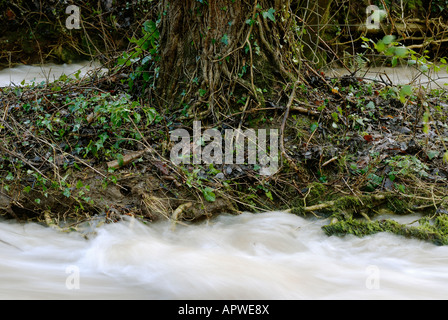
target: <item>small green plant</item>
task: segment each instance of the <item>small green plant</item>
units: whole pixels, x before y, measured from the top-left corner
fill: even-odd
[[[198,189],[203,195],[205,200],[209,202],[213,202],[217,199],[216,198],[215,190],[208,186],[204,186],[204,182],[202,182],[208,180],[201,175],[200,174],[201,170],[200,168],[196,168],[191,171],[185,168],[181,168],[186,176],[186,183],[188,187]],[[218,170],[214,169],[212,165],[211,164],[210,169],[214,172],[219,172]]]
[[[416,175],[420,177],[427,177],[428,175],[427,171],[428,169],[427,165],[421,162],[418,158],[414,156],[410,156],[406,155],[406,156],[397,155],[389,159],[386,159],[385,162],[393,170],[389,174],[389,176],[393,182],[396,176],[401,176],[405,177],[409,176]]]
[[[143,36],[139,38],[132,37],[129,41],[136,46],[131,51],[123,53],[122,57],[117,60],[117,65],[120,67],[131,67],[133,71],[126,80],[129,86],[131,91],[134,89],[136,83],[141,80],[142,86],[142,90],[146,89],[146,87],[153,85],[155,79],[157,75],[157,71],[154,64],[159,60],[159,52],[158,54],[159,45],[158,41],[160,36],[156,23],[153,21],[145,21],[143,25],[142,32]]]
[[[92,153],[96,158],[101,154],[111,157],[115,157],[121,143],[126,139],[130,138],[138,141],[142,140],[141,134],[134,128],[134,124],[144,128],[160,121],[160,116],[154,108],[146,106],[142,106],[139,102],[132,100],[130,95],[124,94],[118,96],[114,96],[109,93],[102,93],[86,97],[81,95],[72,100],[68,101],[69,106],[69,110],[74,118],[74,122],[71,128],[66,125],[61,128],[60,126],[66,122],[60,121],[57,127],[53,119],[53,124],[60,133],[65,132],[76,135],[89,126],[97,128],[94,141],[93,139],[85,146],[76,148],[79,155],[82,151],[84,157]],[[42,125],[48,127],[47,122],[42,122]]]

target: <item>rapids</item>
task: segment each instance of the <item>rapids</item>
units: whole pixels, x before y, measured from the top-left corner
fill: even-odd
[[[256,214],[247,213],[237,216],[224,215],[202,224],[172,226],[169,222],[147,224],[128,218],[116,224],[103,225],[88,239],[77,233],[67,234],[35,224],[20,224],[4,221],[0,223],[0,299],[263,299],[274,300],[305,299],[444,299],[448,297],[448,247],[442,247],[389,234],[379,234],[365,238],[350,236],[339,238],[325,236],[320,227],[328,221],[306,219],[286,213],[273,212]],[[411,221],[417,217],[406,217]]]

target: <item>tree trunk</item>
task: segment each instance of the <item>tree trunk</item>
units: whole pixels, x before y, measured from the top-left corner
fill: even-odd
[[[160,44],[161,48],[161,56],[158,88],[164,105],[171,106],[177,111],[181,104],[192,107],[192,112],[199,116],[216,115],[217,108],[223,108],[228,105],[234,90],[244,90],[259,104],[265,101],[263,91],[267,91],[273,82],[266,81],[266,76],[288,82],[295,81],[298,75],[297,65],[290,63],[292,55],[290,24],[294,20],[289,16],[290,0],[259,0],[252,3],[241,0],[216,0],[212,1],[184,0],[169,1],[163,0],[160,8],[162,16]]]

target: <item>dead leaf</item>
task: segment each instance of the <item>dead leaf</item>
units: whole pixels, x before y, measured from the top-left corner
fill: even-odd
[[[9,21],[10,20],[14,20],[16,18],[16,14],[10,9],[8,8],[6,11],[6,15]]]
[[[374,141],[373,140],[373,139],[372,135],[365,135],[364,137],[365,141],[370,142]]]
[[[153,162],[154,166],[156,166],[156,167],[163,175],[167,176],[171,175],[170,174],[167,164],[164,163],[160,161],[155,161],[157,162]]]

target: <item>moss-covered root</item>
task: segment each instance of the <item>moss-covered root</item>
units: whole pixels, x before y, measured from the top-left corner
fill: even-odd
[[[366,236],[382,232],[387,232],[403,236],[410,238],[428,241],[436,245],[448,245],[448,216],[439,216],[432,220],[432,221],[427,218],[424,218],[419,221],[420,225],[418,226],[407,226],[399,223],[393,220],[368,221],[353,219],[349,219],[341,221],[337,221],[328,225],[322,227],[323,231],[329,236],[342,236],[350,234],[360,237]]]
[[[355,214],[369,217],[370,218],[377,214],[378,210],[375,209],[382,207],[392,212],[400,215],[412,213],[412,203],[409,201],[405,201],[395,194],[383,193],[385,194],[377,194],[356,196],[348,196],[340,197],[334,201],[320,202],[315,200],[319,198],[313,199],[314,203],[305,207],[298,205],[298,201],[293,203],[294,207],[291,212],[301,214],[312,212],[316,212],[333,214],[339,212],[343,212],[345,217]]]

